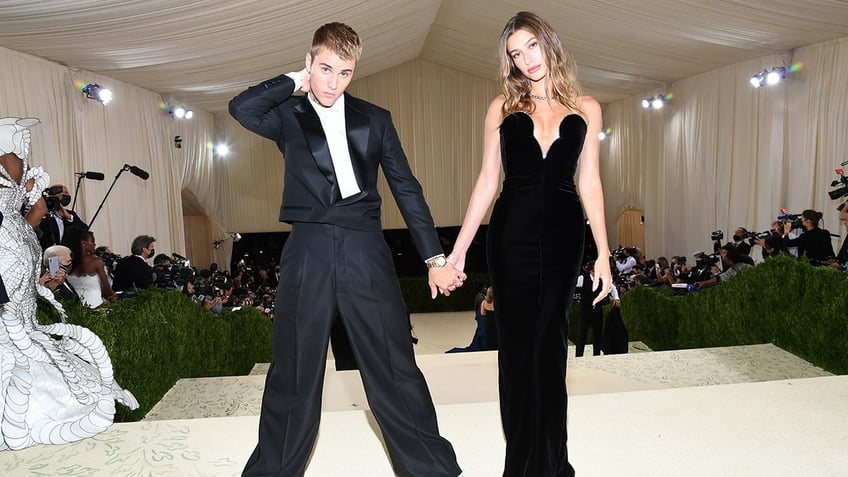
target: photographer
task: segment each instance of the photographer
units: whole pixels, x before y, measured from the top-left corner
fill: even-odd
[[[767,236],[763,239],[761,239],[762,255],[764,259],[774,257],[782,253],[789,253],[783,244],[783,239],[781,235],[772,234]]]
[[[630,274],[633,272],[633,268],[637,265],[637,260],[633,255],[631,249],[627,247],[614,251],[614,255],[616,259],[616,268],[621,276],[625,276]]]
[[[725,245],[720,250],[720,254],[721,260],[724,266],[724,271],[719,273],[717,262],[712,265],[712,269],[713,277],[702,281],[695,281],[696,287],[700,289],[715,285],[727,279],[740,273],[746,269],[753,266],[744,260],[744,255],[741,254],[737,248],[730,245]]]
[[[720,273],[717,265],[720,260],[720,254],[716,253],[710,254],[708,255],[703,252],[696,252],[693,257],[696,259],[695,266],[689,273],[686,282],[689,283],[695,284],[708,281],[714,278],[715,274]]]
[[[786,251],[782,244],[783,224],[779,221],[773,221],[770,230],[752,236],[753,242],[761,247],[762,258],[764,259],[775,256],[777,253]],[[777,242],[781,242],[779,246],[777,246]],[[770,243],[766,244],[768,240]]]
[[[725,246],[734,247],[739,252],[741,257],[750,257],[750,253],[753,243],[753,234],[743,227],[738,227],[734,232],[732,238],[734,240],[723,245]],[[712,236],[714,243],[714,252],[719,252],[722,247],[721,240],[724,234],[719,231],[715,231]],[[748,262],[753,266],[753,260]]]
[[[153,269],[146,262],[149,258],[155,255],[155,237],[144,235],[139,235],[132,241],[131,250],[132,255],[122,258],[116,265],[113,286],[114,291],[132,291],[136,289],[148,288],[154,284],[154,276]]]
[[[42,257],[43,273],[39,279],[39,283],[58,294],[64,300],[70,301],[78,299],[77,291],[66,281],[68,274],[72,267],[72,253],[70,249],[62,245],[53,245],[45,250]]]
[[[812,263],[817,265],[827,263],[834,259],[835,256],[832,245],[829,231],[818,227],[823,213],[808,209],[802,212],[800,219],[801,224],[804,231],[801,235],[794,239],[790,238],[789,235],[793,227],[792,223],[788,221],[784,223],[783,236],[783,243],[785,248],[794,247],[798,247],[798,256],[806,256]]]
[[[192,299],[197,304],[217,315],[223,310],[223,302],[221,296],[208,296],[201,294],[197,294],[192,280],[187,280],[182,287],[182,293]]]
[[[95,250],[95,255],[99,257],[103,260],[108,280],[111,286],[114,279],[114,272],[116,263],[123,257],[114,253],[109,246],[97,246]]]
[[[63,184],[55,184],[46,189],[43,194],[48,213],[41,221],[36,229],[42,251],[53,245],[71,245],[65,240],[68,232],[74,229],[78,232],[76,236],[81,236],[82,232],[88,230],[88,225],[82,221],[74,211],[65,208],[70,204],[71,198],[68,188]]]

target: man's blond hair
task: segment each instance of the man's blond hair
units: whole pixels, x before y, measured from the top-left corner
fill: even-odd
[[[349,26],[343,23],[335,22],[322,25],[315,31],[310,52],[311,57],[315,58],[319,53],[322,48],[327,48],[344,60],[352,60],[357,63],[362,53],[362,45],[358,34]]]

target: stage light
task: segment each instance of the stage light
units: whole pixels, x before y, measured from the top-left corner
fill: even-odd
[[[218,144],[214,146],[214,150],[217,155],[222,156],[226,156],[229,152],[229,147],[225,144]]]
[[[192,110],[183,105],[168,105],[167,103],[163,103],[162,105],[164,109],[167,109],[168,113],[174,117],[178,119],[190,119],[194,116]]]
[[[605,139],[609,136],[610,136],[612,132],[611,128],[604,128],[599,132],[598,136],[600,141],[606,140]]]
[[[767,74],[766,79],[766,83],[769,85],[773,85],[778,83],[785,77],[785,73],[786,69],[782,67],[775,67]]]
[[[768,73],[768,70],[764,70],[760,73],[756,74],[751,77],[749,81],[752,86],[756,88],[761,87],[764,83],[765,77]]]
[[[666,94],[661,94],[648,98],[642,99],[641,103],[642,107],[646,109],[650,108],[657,109],[661,109],[664,105],[664,103],[671,99],[672,95],[670,93]]]
[[[773,85],[777,84],[785,78],[789,72],[797,71],[802,66],[799,64],[795,64],[788,68],[781,66],[776,66],[770,69],[765,69],[761,72],[752,76],[749,81],[752,86],[756,88],[760,88],[764,85]]]
[[[219,239],[213,241],[213,247],[216,249],[220,249],[220,248],[226,240],[231,240],[234,242],[239,242],[242,238],[241,233],[228,233],[226,237]]]
[[[104,88],[99,85],[95,83],[96,84],[86,84],[82,87],[82,91],[86,96],[87,98],[96,100],[100,102],[105,105],[109,103],[113,98],[112,92],[108,88]]]

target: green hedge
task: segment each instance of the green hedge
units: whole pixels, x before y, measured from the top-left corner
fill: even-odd
[[[107,304],[104,310],[92,311],[77,303],[65,303],[69,322],[87,327],[99,336],[110,354],[117,382],[135,395],[141,406],[133,412],[122,406],[118,406],[116,422],[140,421],[179,379],[212,376],[243,375],[248,373],[256,363],[270,362],[271,321],[253,308],[244,308],[238,311],[225,310],[218,316],[199,306],[176,290],[152,288],[140,292],[140,296]],[[40,301],[38,321],[42,323],[54,322],[59,317],[46,301]]]
[[[787,255],[770,259],[716,286],[694,292],[684,292],[668,287],[636,288],[625,293],[622,299],[622,315],[632,340],[641,340],[653,349],[659,350],[772,343],[824,369],[837,374],[848,374],[848,275],[830,267],[815,267],[806,262]]]

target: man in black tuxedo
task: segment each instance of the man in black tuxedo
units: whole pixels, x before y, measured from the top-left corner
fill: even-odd
[[[140,235],[135,238],[131,245],[131,251],[132,255],[124,257],[117,262],[115,268],[112,289],[116,291],[131,291],[152,286],[154,282],[154,275],[153,268],[145,262],[155,254],[155,237],[144,235]]]
[[[71,203],[71,197],[68,188],[62,184],[56,184],[46,189],[50,192],[56,192],[45,197],[49,213],[38,223],[37,232],[42,251],[53,245],[70,245],[65,241],[65,237],[76,236],[81,236],[83,232],[88,230],[88,225],[80,219],[74,211],[65,208]],[[76,228],[76,234],[68,232]]]
[[[377,173],[381,167],[421,256],[428,265],[432,298],[440,291],[446,296],[464,281],[465,275],[446,263],[422,189],[410,169],[388,111],[343,93],[351,80],[362,47],[358,36],[348,25],[330,22],[317,29],[303,71],[282,75],[252,87],[232,99],[229,112],[247,129],[276,142],[286,161],[280,220],[293,226],[281,254],[272,343],[273,357],[266,381],[259,427],[259,442],[247,463],[243,475],[303,476],[316,437],[320,418],[324,371],[331,327],[337,318],[343,321],[364,383],[370,406],[382,432],[396,475],[455,477],[461,473],[451,444],[439,434],[434,407],[425,381],[415,362],[410,337],[409,322],[389,248],[383,239]],[[298,88],[307,93],[303,96],[291,96]]]

